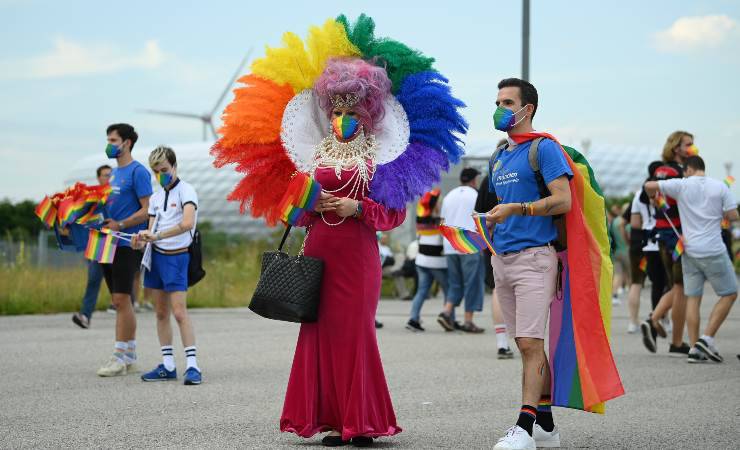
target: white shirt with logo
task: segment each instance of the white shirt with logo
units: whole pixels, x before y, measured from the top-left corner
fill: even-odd
[[[152,233],[162,232],[177,226],[183,219],[183,206],[189,203],[195,206],[195,215],[192,229],[180,234],[154,242],[155,247],[164,250],[177,250],[184,249],[190,246],[197,222],[198,206],[198,202],[197,195],[194,189],[190,184],[178,179],[174,187],[169,190],[165,189],[157,190],[150,199],[148,214],[152,217],[158,217],[156,228]]]
[[[633,199],[631,207],[631,214],[639,214],[641,217],[642,229],[646,231],[652,231],[656,224],[655,215],[655,209],[653,205],[647,205],[639,200],[642,192],[642,188],[636,192],[636,193]],[[648,244],[644,246],[642,250],[645,252],[656,252],[660,250],[657,241],[648,238]]]

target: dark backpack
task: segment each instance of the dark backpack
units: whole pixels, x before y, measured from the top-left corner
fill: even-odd
[[[538,147],[540,143],[544,138],[540,137],[533,140],[528,152],[528,159],[530,166],[533,170],[538,188],[540,199],[550,196],[551,194],[544,179],[539,167],[538,154]],[[558,252],[565,250],[567,247],[567,238],[565,224],[565,218],[563,214],[552,216],[553,222],[557,230],[557,236],[556,240],[553,244]],[[493,167],[496,160],[501,151],[505,150],[508,146],[508,142],[497,148],[491,157],[489,167]],[[495,190],[491,192],[496,199]]]
[[[188,273],[188,286],[190,287],[196,284],[205,277],[206,273],[202,266],[202,254],[201,235],[197,228],[192,235],[192,241],[188,249],[189,258]]]

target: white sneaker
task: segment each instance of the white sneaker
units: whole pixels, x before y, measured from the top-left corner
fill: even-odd
[[[639,330],[639,325],[633,323],[629,323],[627,330],[627,333],[630,334],[636,334]]]
[[[613,295],[612,298],[612,305],[615,306],[621,306],[622,302],[617,295]]]
[[[535,424],[533,430],[533,437],[536,443],[536,447],[547,448],[560,448],[560,435],[557,426],[550,432],[545,431],[539,424]]]
[[[662,325],[666,332],[666,333],[670,334],[672,331],[672,323],[670,318],[666,316],[661,319],[660,320],[661,325]]]
[[[125,363],[121,362],[119,359],[114,356],[112,356],[110,360],[103,366],[98,369],[97,375],[101,377],[110,377],[126,375],[127,372]]]
[[[498,443],[494,446],[494,450],[536,450],[536,444],[534,439],[524,429],[516,425],[508,429],[505,436],[499,439]]]

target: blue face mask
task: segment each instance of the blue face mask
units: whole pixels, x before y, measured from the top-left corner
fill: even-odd
[[[523,110],[526,107],[523,107],[515,113],[511,110],[502,106],[498,106],[493,115],[493,119],[495,128],[500,131],[507,132],[523,120],[526,115],[522,117],[519,121],[516,121],[515,114]]]
[[[118,157],[121,153],[121,147],[117,145],[112,144],[108,144],[106,147],[105,152],[108,158],[110,159],[114,159]]]

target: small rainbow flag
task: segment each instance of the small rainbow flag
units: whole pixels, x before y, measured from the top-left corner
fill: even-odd
[[[474,215],[473,218],[477,230],[480,235],[484,240],[486,244],[492,255],[496,255],[493,245],[492,239],[485,221],[485,215]]]
[[[472,254],[477,253],[487,247],[487,244],[484,238],[478,233],[454,226],[440,225],[439,228],[444,238],[447,239],[454,249],[464,254]]]
[[[302,216],[315,208],[321,193],[321,185],[314,179],[303,173],[297,173],[290,183],[286,192],[281,201],[280,207],[282,220],[292,225],[296,225]]]
[[[84,253],[85,258],[96,261],[102,264],[108,264],[112,263],[114,258],[118,240],[119,239],[111,234],[104,234],[95,229],[90,229],[88,239],[88,243]]]
[[[680,236],[679,239],[676,244],[673,251],[672,256],[673,261],[677,261],[684,252],[683,236]]]
[[[735,178],[731,175],[729,175],[723,180],[726,185],[731,188],[735,181]]]
[[[655,198],[656,206],[660,209],[664,211],[669,209],[669,206],[664,196],[660,193],[658,193]]]
[[[696,146],[692,144],[692,145],[688,147],[687,151],[687,155],[692,156],[696,156],[699,154],[699,150]]]
[[[35,213],[39,218],[48,228],[52,228],[56,219],[57,209],[53,205],[51,199],[46,195],[43,200],[39,203],[35,209]]]
[[[647,257],[645,256],[643,256],[640,261],[639,264],[639,269],[644,272],[646,272],[648,262],[647,261]]]

